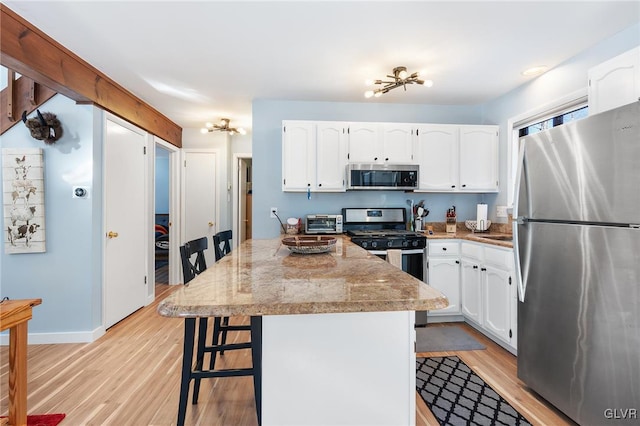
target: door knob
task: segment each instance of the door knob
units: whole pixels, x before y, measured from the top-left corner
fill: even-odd
[[[210,222],[212,221],[208,222],[208,226],[210,227],[214,226],[214,222]]]
[[[118,237],[118,233],[116,232],[110,231],[107,233],[107,237],[111,239],[112,238],[116,238]]]

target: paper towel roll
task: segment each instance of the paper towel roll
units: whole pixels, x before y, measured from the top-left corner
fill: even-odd
[[[476,229],[480,231],[485,231],[487,228],[487,218],[488,208],[487,204],[477,204],[477,212],[476,225]]]

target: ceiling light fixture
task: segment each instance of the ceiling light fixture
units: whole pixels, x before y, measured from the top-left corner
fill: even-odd
[[[400,87],[403,87],[406,92],[406,85],[411,84],[416,84],[423,85],[430,88],[433,84],[433,80],[423,80],[419,78],[421,73],[415,72],[409,75],[405,66],[394,67],[392,75],[387,75],[387,77],[393,80],[388,81],[378,80],[370,80],[365,83],[367,85],[379,85],[383,86],[374,90],[365,91],[365,98],[379,97],[393,89]]]
[[[242,128],[238,128],[230,127],[230,120],[226,118],[222,118],[219,124],[206,123],[204,128],[200,129],[202,134],[217,131],[221,131],[230,133],[232,135],[238,133],[242,135],[246,135],[246,131]]]
[[[524,70],[521,74],[524,76],[535,76],[543,73],[548,70],[546,66],[537,66]]]

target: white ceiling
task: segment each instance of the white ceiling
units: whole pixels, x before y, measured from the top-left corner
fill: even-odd
[[[184,128],[199,128],[206,122],[228,116],[233,126],[251,128],[251,101],[257,99],[303,100],[309,101],[444,104],[478,104],[502,95],[529,80],[520,74],[524,69],[538,65],[553,67],[602,40],[640,21],[640,0],[619,2],[607,1],[532,2],[442,1],[315,1],[227,1],[127,1],[3,1],[8,7]],[[365,79],[382,78],[399,65],[407,66],[409,72],[425,70],[434,83],[433,87],[409,86],[405,92],[400,88],[378,98],[364,99]]]

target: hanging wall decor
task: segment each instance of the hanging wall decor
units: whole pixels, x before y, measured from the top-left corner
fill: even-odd
[[[28,128],[32,137],[38,140],[42,140],[47,144],[54,144],[62,135],[62,127],[60,122],[54,113],[48,112],[40,113],[40,111],[36,109],[37,117],[28,119],[27,118],[27,114],[25,110],[22,115],[22,120],[27,128]]]
[[[43,150],[39,148],[2,148],[3,210],[4,216],[5,253],[9,254],[45,252],[44,176]]]

